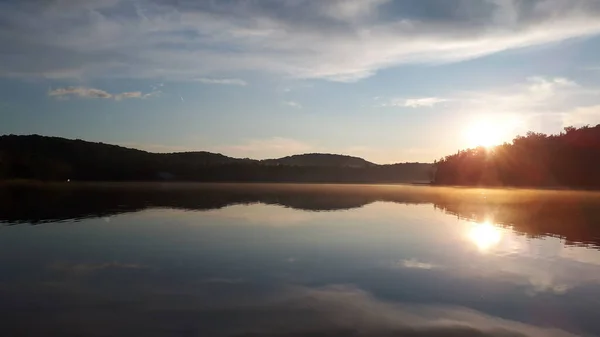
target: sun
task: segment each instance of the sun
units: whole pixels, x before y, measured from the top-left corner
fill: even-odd
[[[497,113],[493,114],[480,114],[472,117],[471,121],[467,122],[467,126],[464,131],[466,146],[471,147],[484,147],[489,148],[494,146],[503,144],[504,142],[509,141],[521,130],[525,129],[527,125],[526,121],[521,116],[514,114],[502,114]]]
[[[504,139],[504,134],[505,130],[503,126],[490,120],[485,121],[479,121],[472,124],[470,128],[467,129],[466,134],[467,141],[469,142],[469,146],[477,146],[490,147],[501,144]]]

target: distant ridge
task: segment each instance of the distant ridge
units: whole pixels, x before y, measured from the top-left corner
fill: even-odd
[[[262,162],[266,164],[272,164],[296,166],[310,166],[333,167],[350,167],[361,168],[377,166],[377,165],[362,158],[345,155],[318,153],[312,153],[308,154],[293,155],[277,159],[262,160]]]
[[[300,182],[406,182],[431,180],[432,164],[411,163],[388,165],[378,165],[361,158],[344,155],[315,153],[296,155],[275,159],[260,160],[232,158],[221,154],[203,151],[170,153],[155,153],[108,144],[36,135],[21,136],[13,135],[0,136],[0,179],[68,180],[101,181],[138,181],[171,180],[179,181]]]

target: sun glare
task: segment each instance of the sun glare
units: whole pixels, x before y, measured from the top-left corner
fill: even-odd
[[[481,115],[473,116],[473,118],[465,129],[463,134],[466,142],[465,146],[472,147],[482,146],[487,148],[502,144],[505,142],[510,142],[512,138],[527,126],[525,122],[521,116],[513,114],[490,114],[488,115]]]
[[[502,234],[500,230],[489,222],[475,224],[470,230],[468,234],[469,239],[482,251],[486,251],[495,246],[500,242],[502,238]]]
[[[466,135],[470,146],[477,146],[490,147],[501,144],[504,140],[503,139],[503,129],[501,125],[496,125],[490,121],[482,121],[473,124],[467,131]]]

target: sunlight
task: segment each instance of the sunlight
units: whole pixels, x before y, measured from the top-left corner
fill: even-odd
[[[470,230],[468,234],[469,239],[482,251],[486,251],[496,245],[501,241],[502,235],[501,230],[487,221],[483,223],[478,223],[473,226]]]
[[[481,121],[473,124],[467,131],[466,136],[470,146],[477,146],[490,147],[501,144],[504,140],[503,139],[504,134],[503,133],[502,126],[496,124],[491,121]]]
[[[488,148],[511,141],[515,134],[525,126],[525,122],[520,116],[512,114],[491,114],[487,115],[479,115],[473,118],[464,130],[465,146],[472,147],[482,146]]]

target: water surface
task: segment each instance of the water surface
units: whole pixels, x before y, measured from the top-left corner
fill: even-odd
[[[68,185],[3,185],[0,189],[0,334],[10,336],[441,336],[600,336],[600,194],[585,192],[466,189],[400,186],[334,185],[264,185],[106,184]]]

